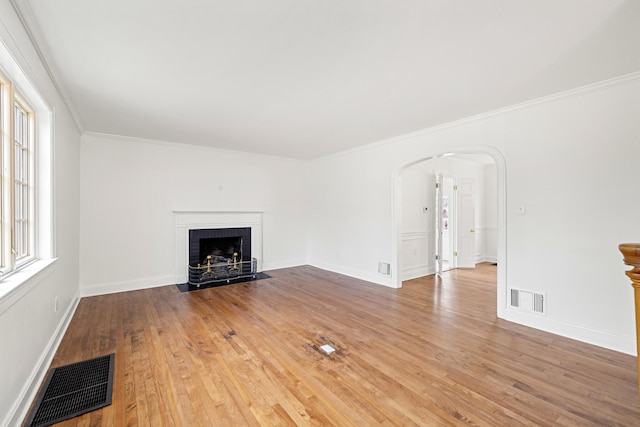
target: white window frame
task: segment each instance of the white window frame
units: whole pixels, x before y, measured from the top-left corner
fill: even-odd
[[[35,119],[34,110],[26,100],[16,92],[14,84],[4,73],[0,73],[0,178],[0,229],[2,237],[0,241],[0,273],[3,277],[35,261],[34,250],[36,234],[35,221],[35,146]],[[20,172],[20,177],[15,175]]]
[[[12,242],[12,215],[9,214],[13,208],[13,179],[10,177],[13,172],[11,166],[12,160],[13,129],[14,122],[13,115],[13,97],[14,90],[12,82],[4,73],[0,72],[0,176],[1,180],[0,189],[1,198],[0,203],[0,273],[3,277],[14,270],[13,256],[11,252]]]
[[[53,161],[54,157],[54,109],[50,107],[4,45],[0,42],[0,82],[2,89],[0,96],[0,162],[2,183],[0,182],[0,224],[2,230],[0,244],[0,313],[6,310],[52,271],[49,267],[55,263],[54,202],[53,190],[54,186]],[[29,243],[29,255],[19,259],[12,259],[11,248],[12,237],[10,219],[7,214],[9,208],[15,208],[12,204],[13,180],[8,184],[5,179],[12,168],[5,170],[6,164],[12,158],[13,135],[9,134],[12,126],[14,100],[18,100],[21,106],[27,107],[31,115],[30,125],[31,141],[30,198],[29,223],[30,230]],[[12,112],[8,118],[4,111]]]
[[[36,170],[35,155],[35,113],[29,104],[18,94],[14,92],[13,106],[14,110],[13,148],[14,152],[12,152],[14,193],[12,200],[14,206],[11,210],[13,223],[11,261],[12,269],[19,269],[35,260],[34,251],[36,237],[35,216],[35,195],[37,190],[35,186],[35,174]],[[16,107],[24,113],[26,121],[21,132],[17,128]],[[16,150],[19,142],[24,158],[22,167],[16,164],[18,158]],[[15,175],[18,170],[22,170],[23,177],[20,181]],[[19,194],[18,187],[27,194]],[[23,226],[19,223],[24,223],[24,230],[19,230]],[[26,132],[26,137],[21,133]],[[19,209],[21,214],[17,215]]]

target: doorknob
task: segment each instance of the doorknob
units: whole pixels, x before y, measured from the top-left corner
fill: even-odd
[[[475,233],[475,229],[471,229],[470,232]]]

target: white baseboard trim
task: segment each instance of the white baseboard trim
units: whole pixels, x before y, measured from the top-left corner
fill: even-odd
[[[86,297],[102,295],[146,289],[176,284],[176,276],[172,275],[161,276],[135,280],[110,283],[98,285],[86,286],[81,285],[80,290],[81,297]],[[306,260],[293,260],[289,261],[272,263],[264,263],[261,271],[272,270],[299,266],[307,264]]]
[[[635,337],[626,337],[603,331],[554,320],[544,316],[523,313],[510,308],[506,308],[504,319],[516,323],[529,327],[572,339],[612,350],[631,355],[636,356],[637,352]]]
[[[131,291],[151,288],[175,284],[175,276],[171,275],[172,276],[163,276],[136,280],[119,282],[90,286],[80,286],[80,293],[81,297],[85,297],[109,294],[114,293]]]
[[[276,270],[285,268],[289,268],[307,265],[307,259],[303,260],[295,260],[275,262],[267,262],[263,263],[262,271],[265,272],[271,270]]]
[[[8,416],[5,418],[3,426],[17,426],[21,425],[28,414],[31,404],[35,398],[40,386],[44,380],[50,365],[80,301],[79,295],[76,295],[64,314],[49,342],[38,360],[27,381],[15,402]]]
[[[102,295],[146,289],[176,284],[176,277],[173,275],[162,276],[135,280],[118,282],[99,285],[85,286],[81,285],[80,290],[81,297],[86,297]],[[306,260],[293,260],[289,261],[272,263],[264,263],[261,271],[272,270],[299,266],[307,264]]]
[[[403,281],[410,280],[425,276],[435,274],[435,266],[421,266],[419,267],[410,268],[402,270],[401,279]]]
[[[396,288],[393,280],[392,279],[392,275],[383,275],[379,273],[366,273],[355,269],[351,269],[320,262],[313,263],[309,263],[311,266],[347,276],[357,279],[392,288]]]

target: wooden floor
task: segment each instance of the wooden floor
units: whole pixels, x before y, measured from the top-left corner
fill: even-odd
[[[146,426],[335,425],[342,426],[411,425],[431,426],[446,425],[511,426],[521,425],[640,426],[635,358],[496,319],[495,267],[485,263],[474,270],[453,270],[440,280],[431,276],[407,282],[398,290],[374,285],[307,266],[269,272],[271,279],[183,293],[173,286],[82,299],[52,365],[57,366],[115,352],[115,380],[112,405],[58,425],[70,426]],[[337,350],[328,357],[318,348],[327,342]]]

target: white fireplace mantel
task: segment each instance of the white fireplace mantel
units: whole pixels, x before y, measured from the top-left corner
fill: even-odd
[[[182,211],[174,210],[175,228],[175,234],[176,284],[187,283],[189,230],[202,229],[234,228],[251,227],[251,256],[257,259],[257,272],[262,271],[262,221],[263,213],[259,211]]]

